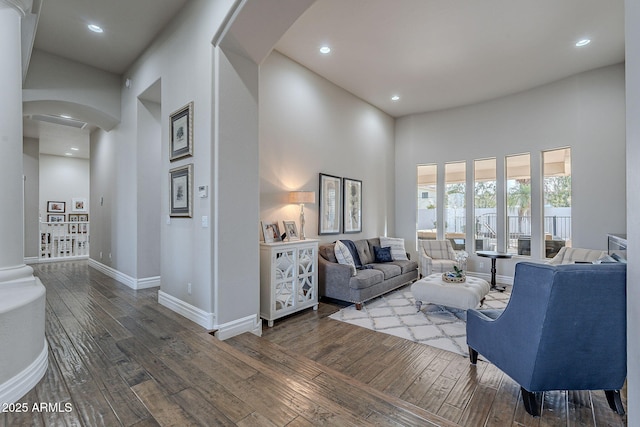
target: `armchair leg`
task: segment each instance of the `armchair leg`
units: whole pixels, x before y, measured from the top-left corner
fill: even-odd
[[[537,399],[536,394],[525,389],[525,388],[521,387],[522,397],[525,409],[531,416],[536,417],[540,417],[540,404]]]
[[[469,352],[470,362],[472,365],[476,365],[477,364],[478,356],[478,352],[472,348],[470,347],[468,347]]]
[[[608,403],[611,409],[615,411],[619,415],[624,415],[625,411],[621,399],[620,390],[605,390],[605,394]]]

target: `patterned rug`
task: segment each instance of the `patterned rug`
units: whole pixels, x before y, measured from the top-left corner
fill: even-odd
[[[466,311],[464,310],[426,303],[422,305],[420,312],[416,311],[415,300],[411,292],[411,286],[409,285],[395,291],[372,300],[363,304],[362,310],[356,310],[354,305],[344,308],[330,316],[330,318],[431,346],[453,352],[464,356],[468,356],[466,340]],[[508,290],[504,292],[493,291],[488,294],[482,307],[484,309],[505,307],[510,296]]]

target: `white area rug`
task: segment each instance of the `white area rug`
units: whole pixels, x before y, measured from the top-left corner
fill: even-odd
[[[466,311],[433,304],[422,304],[421,311],[417,312],[410,284],[393,292],[374,299],[364,304],[362,310],[356,310],[354,305],[345,308],[330,316],[331,319],[337,320],[435,347],[456,353],[468,357],[468,351],[466,341]],[[505,307],[510,296],[508,291],[503,292],[491,291],[485,299],[482,309],[501,308]]]

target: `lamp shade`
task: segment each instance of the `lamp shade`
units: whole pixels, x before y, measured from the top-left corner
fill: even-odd
[[[301,204],[310,203],[315,203],[315,191],[293,191],[289,193],[289,203]]]

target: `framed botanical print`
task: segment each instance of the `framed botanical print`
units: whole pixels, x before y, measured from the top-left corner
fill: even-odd
[[[170,153],[169,160],[173,161],[180,158],[193,155],[193,116],[194,104],[191,102],[177,110],[170,115]]]
[[[341,203],[342,193],[341,188],[342,180],[340,177],[319,173],[319,211],[318,232],[320,235],[333,234],[339,234],[341,227]]]
[[[343,221],[344,233],[357,233],[362,232],[362,181],[348,178],[343,178]]]
[[[186,165],[171,169],[169,172],[170,181],[169,185],[170,191],[170,216],[175,217],[192,217],[193,191],[193,164]]]

